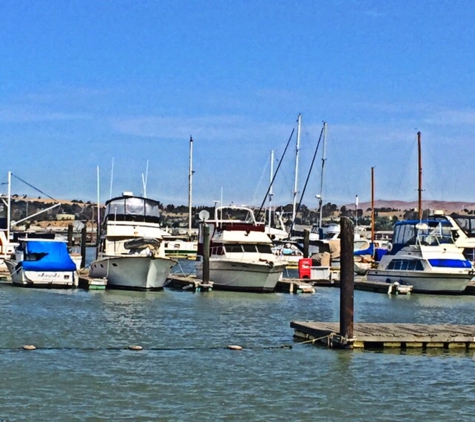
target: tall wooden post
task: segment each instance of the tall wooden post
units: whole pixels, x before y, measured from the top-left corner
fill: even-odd
[[[341,233],[340,231],[341,252],[340,287],[340,335],[345,339],[349,339],[353,338],[354,306],[354,226],[350,219],[342,217],[340,221]],[[343,343],[341,347],[351,347],[351,343],[347,344]]]
[[[303,245],[304,251],[303,249],[304,258],[308,258],[309,256],[309,249],[310,235],[310,231],[307,229],[305,229],[304,232],[304,241]]]
[[[87,223],[85,223],[81,233],[81,268],[85,268],[86,264],[86,245],[87,227]]]
[[[203,283],[209,283],[209,266],[210,246],[210,228],[208,224],[202,222],[203,226],[203,279]]]
[[[67,239],[67,243],[69,248],[71,248],[73,245],[73,225],[71,224],[68,225]]]

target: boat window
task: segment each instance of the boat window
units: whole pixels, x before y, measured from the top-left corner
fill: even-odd
[[[158,202],[147,200],[145,202],[145,214],[148,216],[156,217],[160,217],[160,211]]]
[[[387,268],[387,269],[394,270],[420,271],[424,270],[423,269],[423,266],[420,260],[412,259],[393,259],[389,264]]]
[[[243,251],[242,246],[239,244],[234,245],[230,244],[224,246],[226,253],[242,253]]]
[[[126,202],[126,214],[131,215],[144,215],[145,210],[144,209],[144,203],[143,199],[137,198],[127,198],[125,204]]]
[[[243,244],[242,247],[243,245],[244,252],[256,252],[256,245],[252,244]]]
[[[222,246],[218,246],[216,247],[212,247],[211,250],[211,254],[214,255],[224,255],[224,248]]]
[[[463,252],[463,254],[467,260],[471,261],[475,261],[475,249],[471,248],[465,248]]]
[[[272,250],[270,245],[257,245],[257,249],[259,253],[265,254],[272,253]]]
[[[465,234],[469,237],[475,237],[475,217],[473,216],[462,216],[452,215],[452,216],[457,224]]]
[[[400,225],[396,226],[394,235],[393,239],[395,244],[405,244],[410,243],[415,241],[415,229],[413,225],[407,224],[402,224],[404,225]]]
[[[112,201],[112,202],[108,204],[106,211],[106,215],[112,214],[113,215],[121,215],[125,214],[125,211],[124,200],[120,200]]]

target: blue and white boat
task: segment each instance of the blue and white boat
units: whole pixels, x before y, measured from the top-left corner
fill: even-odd
[[[78,282],[77,267],[71,258],[65,241],[54,239],[29,238],[19,240],[19,244],[15,250],[15,260],[5,260],[14,285],[35,287],[70,288],[77,286]]]
[[[474,275],[474,270],[470,261],[465,258],[460,248],[455,245],[452,236],[452,225],[446,221],[430,221],[408,220],[396,223],[391,245],[387,254],[383,256],[377,268],[369,270],[367,276],[368,281],[373,281],[413,285],[413,292],[436,293],[459,293],[465,290],[467,285]]]

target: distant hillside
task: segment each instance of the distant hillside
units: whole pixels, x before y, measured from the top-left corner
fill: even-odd
[[[465,210],[475,210],[475,203],[471,202],[462,202],[438,201],[434,200],[432,201],[422,201],[423,209],[436,210],[443,210],[447,213],[457,212]],[[375,208],[389,208],[396,209],[401,211],[415,209],[418,207],[418,202],[414,201],[410,202],[394,200],[375,200]],[[360,202],[357,208],[364,210],[371,208],[371,202]],[[348,209],[354,209],[355,203],[343,205]]]

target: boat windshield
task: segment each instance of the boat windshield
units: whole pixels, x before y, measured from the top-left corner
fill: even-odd
[[[432,246],[442,244],[453,244],[452,232],[450,226],[443,226],[440,224],[436,227],[426,227],[418,230],[417,234],[417,238],[418,242],[422,245],[430,245]]]
[[[159,202],[149,199],[137,197],[121,197],[109,201],[106,208],[106,218],[121,220],[127,220],[136,217],[142,218],[146,220],[151,219],[159,219],[160,217]]]
[[[403,245],[413,245],[417,244],[426,245],[453,244],[454,242],[452,236],[451,225],[444,222],[431,222],[422,223],[414,222],[399,224],[396,225],[393,237],[394,244]]]
[[[451,216],[455,221],[462,231],[469,237],[475,237],[475,216],[461,215],[451,215]]]

